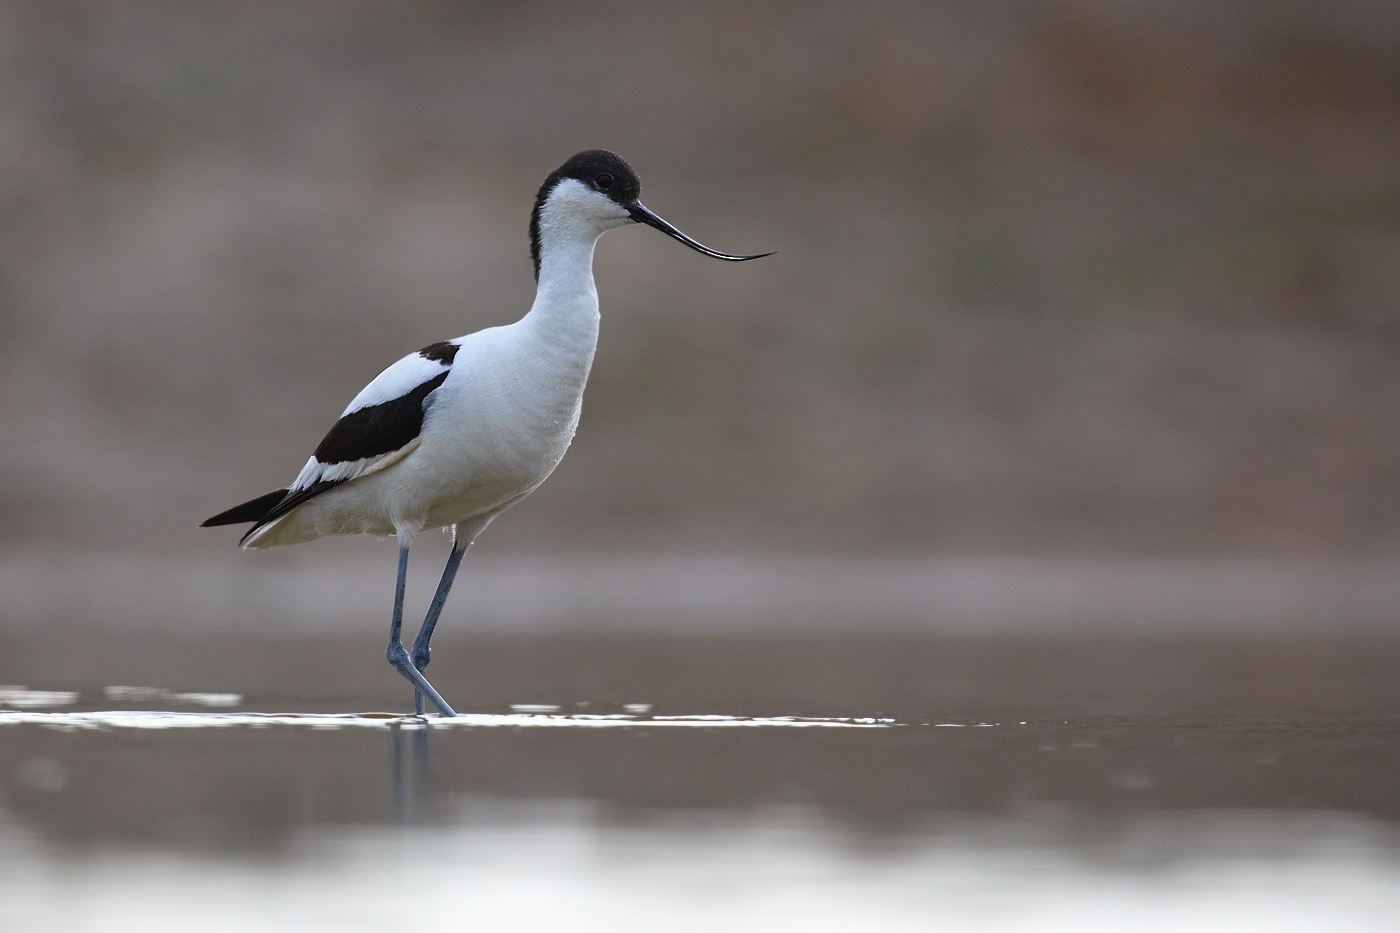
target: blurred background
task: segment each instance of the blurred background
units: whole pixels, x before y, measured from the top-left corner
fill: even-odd
[[[201,518],[288,481],[349,399],[382,367],[422,344],[519,318],[533,298],[525,224],[543,175],[580,147],[612,147],[634,162],[649,206],[717,248],[780,253],[747,267],[710,263],[640,228],[608,236],[597,254],[604,329],[577,442],[554,479],[482,539],[492,554],[686,551],[1392,558],[1400,539],[1400,8],[1383,0],[1131,3],[1062,0],[981,4],[825,3],[335,4],[11,3],[0,12],[0,535],[7,550],[68,547],[210,554],[236,563],[228,533],[194,531]]]
[[[468,565],[481,594],[473,625],[567,625],[580,604],[642,626],[685,612],[712,621],[724,596],[739,627],[835,605],[837,629],[859,614],[935,626],[1090,622],[1248,619],[1259,626],[1349,618],[1388,629],[1400,608],[1400,430],[1400,9],[1385,0],[1129,3],[1029,0],[1003,3],[410,3],[8,3],[0,12],[0,578],[16,623],[61,626],[93,615],[123,626],[340,624],[389,591],[393,548],[359,540],[249,556],[233,553],[234,532],[197,530],[202,518],[289,481],[350,398],[384,366],[423,344],[518,319],[533,298],[525,225],[541,178],[580,147],[612,147],[635,163],[650,207],[719,249],[780,252],[743,267],[709,262],[641,228],[606,237],[596,259],[604,329],[576,444],[551,481],[485,534]],[[437,575],[437,541],[417,550],[415,592]]]
[[[990,2],[63,2],[0,4],[0,817],[0,927],[29,930],[186,929],[191,912],[234,929],[379,929],[403,919],[379,893],[446,870],[477,885],[424,890],[425,914],[523,930],[522,901],[582,929],[681,929],[924,929],[932,916],[973,929],[1044,929],[1093,905],[1102,928],[1388,929],[1397,911],[1400,536],[1400,6],[1390,0],[1001,0]],[[609,233],[596,254],[603,330],[577,439],[550,482],[492,526],[470,554],[434,644],[433,680],[459,709],[494,712],[505,727],[403,731],[382,716],[269,724],[257,713],[406,711],[410,696],[381,655],[395,567],[392,544],[357,538],[241,555],[233,529],[198,530],[199,520],[290,481],[347,402],[383,367],[424,344],[518,319],[534,297],[526,229],[536,187],[565,157],[587,147],[613,148],[634,163],[648,206],[713,248],[778,255],[742,266],[710,262],[641,227]],[[893,718],[891,729],[661,729],[642,721],[656,714]],[[448,547],[430,534],[414,550],[409,615],[422,613]],[[522,728],[539,712],[619,716],[611,730]],[[418,824],[417,835],[374,836],[390,822]]]

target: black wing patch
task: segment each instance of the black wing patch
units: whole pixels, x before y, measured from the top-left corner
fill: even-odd
[[[445,371],[396,399],[358,409],[343,416],[331,429],[315,450],[313,456],[323,465],[351,462],[378,456],[398,450],[416,438],[421,431],[426,397],[444,383],[449,373]]]
[[[459,349],[458,345],[449,341],[441,341],[430,345],[418,351],[418,355],[428,360],[436,361],[445,365],[451,365]]]

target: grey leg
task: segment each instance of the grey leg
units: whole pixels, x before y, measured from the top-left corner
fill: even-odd
[[[452,717],[457,715],[414,665],[403,645],[401,635],[403,607],[405,594],[409,549],[408,545],[400,545],[399,561],[392,622],[386,654],[387,660],[399,673],[412,683],[419,695],[425,696],[443,716]]]
[[[455,535],[453,542],[453,546],[434,596],[422,626],[412,645],[412,662],[420,673],[424,672],[430,660],[431,652],[429,643],[464,554],[471,542],[460,535]],[[424,711],[424,694],[419,690],[415,695],[415,711],[420,716]]]

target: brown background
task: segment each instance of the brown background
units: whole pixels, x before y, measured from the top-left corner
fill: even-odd
[[[225,555],[229,536],[193,529],[202,517],[288,481],[348,399],[384,365],[425,343],[518,318],[532,298],[525,225],[540,178],[579,147],[614,147],[638,167],[649,206],[719,249],[781,251],[747,267],[710,263],[647,230],[612,233],[598,251],[605,327],[578,440],[555,478],[484,537],[493,553],[681,551],[1388,558],[1400,542],[1400,11],[1390,2],[898,4],[6,4],[0,29],[0,547]]]

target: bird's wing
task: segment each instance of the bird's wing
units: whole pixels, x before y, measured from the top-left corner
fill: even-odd
[[[249,535],[308,500],[342,483],[382,470],[413,452],[419,445],[424,415],[433,403],[434,392],[446,381],[459,345],[454,342],[439,342],[401,359],[382,372],[355,397],[318,446],[282,500],[250,530]]]

